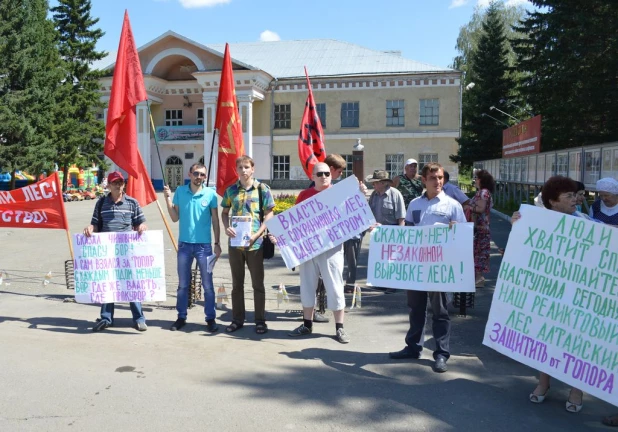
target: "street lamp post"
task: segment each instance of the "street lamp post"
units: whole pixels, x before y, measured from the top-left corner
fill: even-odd
[[[495,110],[513,119],[519,123],[522,121],[513,116],[499,109],[494,106],[492,106],[491,105],[490,110]]]
[[[361,142],[361,138],[358,138],[356,144],[353,146],[352,159],[353,164],[352,169],[353,173],[359,181],[363,181],[364,177],[364,150],[363,152],[364,147]]]
[[[511,102],[506,99],[500,99],[500,101],[498,101],[502,104],[506,104],[506,106],[513,106],[521,110],[532,117],[536,116],[531,112],[526,109],[515,104]]]
[[[481,116],[483,117],[487,117],[492,119],[496,122],[501,124],[507,127],[508,129],[509,125],[502,121],[494,117],[489,115],[490,114],[482,113]]]

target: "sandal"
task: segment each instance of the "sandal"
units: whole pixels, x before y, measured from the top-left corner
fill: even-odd
[[[603,424],[607,426],[618,427],[618,415],[614,415],[612,416],[608,416],[604,418],[603,417],[602,424]]]
[[[264,334],[268,332],[268,326],[265,324],[267,323],[257,323],[255,328],[255,332],[258,334]]]
[[[546,391],[543,394],[539,395],[534,394],[534,392],[529,395],[529,398],[530,402],[538,404],[543,403],[551,387],[547,387]]]
[[[581,393],[581,402],[578,404],[570,400],[570,397],[573,390],[571,390],[571,391],[565,405],[565,409],[569,412],[574,413],[578,413],[583,407],[583,393]]]
[[[243,324],[239,322],[235,321],[233,321],[230,325],[226,327],[226,332],[231,333],[232,333],[242,328],[243,326]]]

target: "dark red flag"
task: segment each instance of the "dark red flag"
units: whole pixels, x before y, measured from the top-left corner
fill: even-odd
[[[141,67],[129,20],[128,13],[125,9],[125,14],[114,72],[107,116],[106,133],[104,152],[113,162],[130,175],[137,177],[139,169],[136,121],[136,105],[140,102],[148,99],[144,84]]]
[[[138,152],[138,172],[136,177],[129,175],[127,180],[126,193],[137,200],[142,208],[143,207],[157,200],[157,196],[143,161],[140,154]]]
[[[298,141],[298,153],[301,164],[308,178],[311,179],[313,167],[316,163],[325,161],[326,155],[323,129],[317,112],[310,82],[305,66],[305,72],[307,79],[308,94],[302,119]]]
[[[217,108],[215,122],[215,127],[219,132],[218,153],[217,178],[216,191],[222,197],[226,189],[238,179],[236,168],[236,159],[245,154],[241,121],[237,104],[235,90],[233,73],[231,59],[229,51],[229,44],[226,43],[217,104]]]

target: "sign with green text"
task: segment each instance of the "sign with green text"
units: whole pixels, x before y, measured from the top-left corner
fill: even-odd
[[[475,292],[473,250],[473,223],[462,223],[451,226],[441,224],[428,226],[379,226],[371,232],[367,273],[367,282],[374,286],[422,291],[457,292]]]
[[[89,238],[81,234],[73,234],[73,243],[75,254],[74,264],[75,298],[78,303],[85,303],[139,302],[148,301],[166,301],[166,293],[164,255],[162,231],[146,231],[140,235],[134,231],[118,232],[94,233]]]
[[[618,369],[618,232],[616,228],[577,217],[522,204],[520,211],[522,216],[513,226],[501,265],[485,332],[483,343],[503,354],[613,404],[618,406],[618,390],[614,389],[615,374]]]

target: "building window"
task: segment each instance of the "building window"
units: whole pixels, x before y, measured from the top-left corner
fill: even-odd
[[[439,125],[439,99],[420,99],[420,125]]]
[[[166,110],[165,113],[165,125],[168,126],[182,126],[183,124],[183,111],[181,110]]]
[[[404,167],[404,154],[387,154],[385,162],[385,169],[389,174],[391,179],[403,173]]]
[[[275,120],[274,129],[291,129],[291,104],[276,104],[274,107],[274,122]]]
[[[326,104],[324,103],[319,103],[317,104],[316,105],[316,110],[318,115],[323,129],[327,128],[326,127]]]
[[[419,154],[419,160],[418,173],[422,170],[423,166],[429,163],[438,163],[438,154],[436,153],[428,153],[424,154]]]
[[[342,170],[341,178],[346,178],[352,175],[353,175],[353,155],[340,155],[345,159],[346,165],[343,171]]]
[[[359,102],[345,102],[341,104],[341,128],[359,128]]]
[[[197,125],[202,125],[204,124],[203,119],[204,121],[204,112],[203,108],[198,108],[197,110],[197,114],[196,118],[197,122]]]
[[[290,155],[284,156],[273,156],[273,180],[282,179],[289,179],[290,175]]]
[[[386,126],[405,126],[404,117],[405,119],[404,110],[404,100],[386,100]]]

